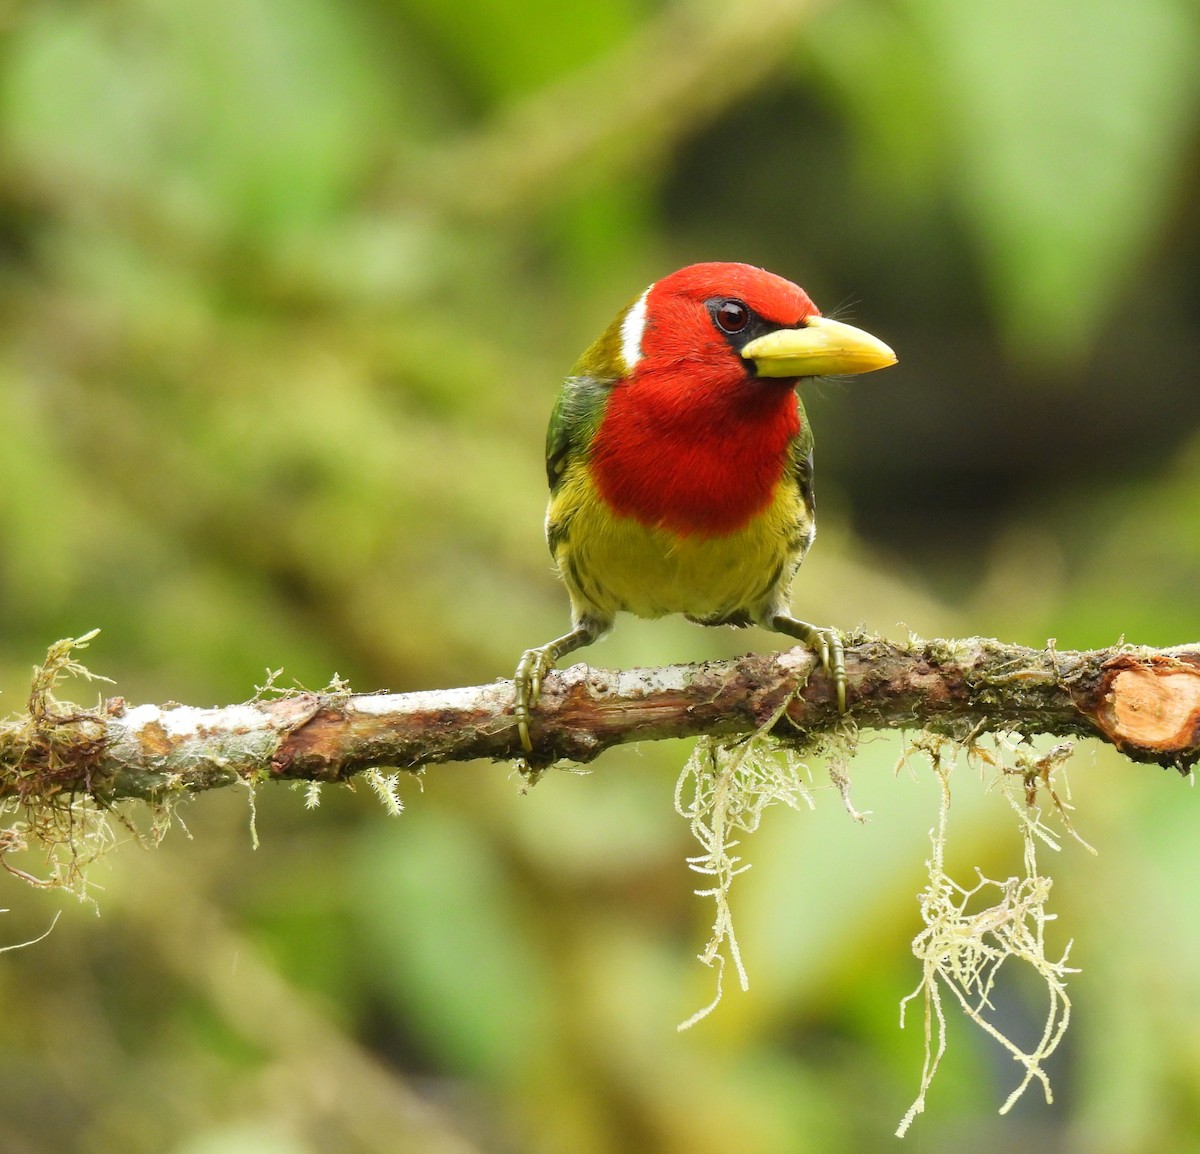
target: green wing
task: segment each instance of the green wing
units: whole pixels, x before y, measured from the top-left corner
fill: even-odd
[[[621,352],[621,326],[628,309],[628,305],[613,321],[606,330],[582,355],[564,382],[551,415],[547,432],[546,453],[547,474],[551,492],[555,491],[571,462],[585,454],[598,430],[608,395],[623,371]]]
[[[547,430],[546,447],[546,461],[547,477],[551,492],[555,491],[571,462],[583,456],[594,438],[603,413],[604,404],[614,381],[588,376],[570,376],[565,380],[552,412]]]

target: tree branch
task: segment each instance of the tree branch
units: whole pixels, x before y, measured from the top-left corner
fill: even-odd
[[[791,698],[775,729],[781,737],[808,740],[848,722],[861,730],[922,728],[962,738],[972,732],[1003,731],[1101,738],[1135,760],[1188,770],[1200,757],[1200,644],[1155,651],[1127,646],[1084,652],[1029,648],[983,639],[892,642],[864,635],[850,638],[847,646],[848,710],[842,719],[833,708],[831,686],[806,648],[747,656],[729,661],[615,672],[578,665],[548,677],[534,719],[534,769],[561,759],[587,763],[619,743],[706,734],[727,739],[754,732]],[[369,767],[416,769],[424,765],[480,758],[505,760],[521,757],[512,714],[512,682],[403,694],[299,693],[222,708],[204,709],[172,704],[131,706],[114,697],[92,711],[64,705],[47,693],[44,677],[27,714],[0,726],[0,797],[32,801],[84,791],[106,801],[133,798],[152,800],[236,783],[272,780],[342,781]]]

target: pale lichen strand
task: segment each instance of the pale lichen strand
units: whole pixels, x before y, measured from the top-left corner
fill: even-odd
[[[753,833],[759,826],[764,810],[779,802],[793,808],[814,804],[802,776],[808,768],[789,752],[773,747],[767,754],[755,749],[755,736],[733,747],[705,738],[700,739],[676,783],[675,810],[687,819],[702,852],[687,859],[688,868],[712,879],[712,886],[695,890],[696,896],[713,898],[715,913],[710,940],[698,957],[705,965],[716,968],[715,998],[678,1026],[684,1031],[708,1015],[722,999],[725,963],[732,960],[742,989],[749,989],[749,978],[741,956],[728,899],[734,878],[751,867],[735,851],[740,843],[739,835]]]
[[[1069,1024],[1071,1003],[1066,990],[1066,976],[1078,971],[1066,965],[1072,942],[1068,941],[1056,961],[1047,955],[1045,926],[1057,916],[1046,911],[1052,882],[1038,870],[1037,842],[1058,851],[1060,839],[1044,820],[1040,801],[1044,798],[1069,835],[1091,850],[1072,828],[1067,812],[1070,807],[1054,784],[1054,775],[1072,755],[1072,745],[1063,742],[1042,755],[1018,734],[996,735],[994,753],[973,740],[957,745],[929,733],[914,739],[899,764],[916,752],[928,757],[941,789],[937,826],[931,834],[932,853],[927,862],[928,883],[919,898],[924,929],[915,936],[912,947],[923,969],[916,989],[901,1001],[901,1027],[909,1001],[922,998],[924,1061],[918,1094],[895,1132],[902,1137],[925,1106],[926,1095],[946,1050],[946,1019],[942,991],[952,994],[967,1017],[1005,1048],[1025,1074],[999,1110],[1005,1114],[1034,1080],[1041,1084],[1047,1103],[1052,1101],[1051,1087],[1044,1066],[1061,1042]],[[970,764],[994,771],[993,786],[998,787],[1019,817],[1023,846],[1023,874],[999,881],[985,877],[977,867],[975,884],[964,887],[944,871],[950,804],[949,776],[961,753]],[[1025,963],[1043,980],[1048,996],[1042,1032],[1033,1050],[1025,1050],[1008,1038],[992,1019],[992,996],[1002,964],[1011,958]]]
[[[712,885],[695,891],[697,896],[713,898],[715,912],[710,939],[697,958],[716,970],[714,999],[677,1026],[684,1031],[712,1013],[722,998],[725,966],[732,961],[743,992],[749,988],[749,979],[736,936],[728,897],[735,878],[751,867],[737,852],[741,836],[757,831],[765,810],[780,803],[792,809],[813,808],[812,786],[806,756],[829,757],[831,778],[853,818],[863,820],[849,801],[849,780],[845,770],[856,739],[850,730],[814,736],[793,730],[786,741],[777,735],[790,729],[785,715],[795,696],[804,689],[804,681],[797,683],[753,733],[737,741],[724,742],[708,736],[699,739],[675,786],[675,810],[689,821],[690,829],[702,852],[686,859],[690,869],[712,879]]]
[[[0,832],[0,866],[25,881],[38,887],[66,889],[82,899],[88,898],[87,866],[116,842],[115,824],[131,829],[128,819],[110,807],[97,803],[90,794],[105,784],[101,770],[105,721],[102,706],[88,711],[58,698],[57,691],[65,678],[73,677],[102,681],[73,656],[87,645],[97,634],[95,630],[78,638],[61,640],[49,648],[44,664],[35,667],[26,711],[0,723],[1,820],[10,821]],[[43,854],[43,865],[38,873],[15,866],[10,856],[37,847]]]

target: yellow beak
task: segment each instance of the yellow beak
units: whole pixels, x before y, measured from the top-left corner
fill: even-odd
[[[759,376],[785,378],[859,374],[894,365],[898,359],[890,347],[861,329],[820,316],[812,316],[801,327],[775,330],[749,342],[741,349],[741,356],[754,362]]]

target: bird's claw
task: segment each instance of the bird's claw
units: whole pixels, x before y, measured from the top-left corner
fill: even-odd
[[[844,645],[840,632],[831,627],[814,627],[814,647],[817,651],[823,668],[834,681],[838,713],[844,713],[846,708],[847,680]]]
[[[838,713],[844,713],[846,709],[847,685],[844,644],[840,633],[837,629],[827,626],[818,626],[786,616],[777,616],[772,623],[775,629],[803,641],[814,651],[822,667],[834,682]]]
[[[537,705],[545,675],[553,667],[555,656],[551,645],[528,650],[524,653],[517,666],[514,681],[514,703],[513,710],[522,747],[527,752],[531,752],[533,748],[529,729],[532,709]]]

